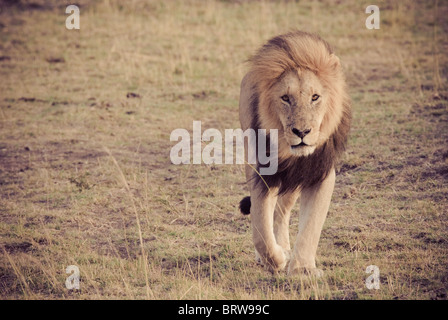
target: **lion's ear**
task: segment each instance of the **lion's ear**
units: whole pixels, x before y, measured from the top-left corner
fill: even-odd
[[[329,65],[332,70],[336,70],[340,68],[340,61],[338,57],[336,55],[332,53],[331,55],[330,53]]]

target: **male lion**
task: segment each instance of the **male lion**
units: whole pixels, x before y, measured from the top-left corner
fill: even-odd
[[[335,182],[335,163],[345,148],[351,120],[350,100],[346,92],[344,75],[338,58],[333,52],[329,44],[318,36],[300,31],[296,31],[272,38],[249,59],[250,67],[249,71],[242,80],[240,100],[240,120],[242,129],[266,129],[269,135],[270,129],[278,129],[278,171],[272,175],[261,175],[258,169],[264,166],[257,160],[256,167],[246,164],[246,176],[251,194],[240,202],[240,208],[243,213],[252,215],[253,239],[256,251],[256,259],[273,272],[287,268],[288,275],[303,273],[320,276],[322,271],[316,268],[315,257],[322,228],[328,211]],[[292,207],[300,196],[299,229],[293,251],[291,251],[289,236],[289,223]],[[246,163],[248,145],[246,140]]]

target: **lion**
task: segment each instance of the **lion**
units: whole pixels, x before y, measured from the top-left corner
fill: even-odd
[[[268,138],[270,130],[277,129],[278,167],[276,174],[262,176],[258,171],[262,166],[257,157],[257,163],[254,167],[247,162],[248,144],[245,140],[246,160],[245,171],[251,197],[245,197],[240,203],[240,209],[243,214],[251,214],[251,221],[256,260],[274,273],[285,269],[288,275],[303,274],[321,276],[324,272],[317,268],[315,258],[322,229],[330,204],[335,182],[335,165],[345,149],[351,121],[351,101],[346,91],[346,84],[340,61],[329,44],[318,35],[300,31],[295,31],[272,38],[248,60],[249,68],[241,83],[239,114],[242,129],[266,129]],[[300,202],[298,234],[292,251],[289,236],[289,224],[292,208],[296,202]]]

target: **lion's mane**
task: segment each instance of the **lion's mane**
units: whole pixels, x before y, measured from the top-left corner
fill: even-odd
[[[255,129],[272,129],[273,117],[277,117],[275,111],[271,107],[271,101],[276,98],[270,92],[272,87],[286,71],[297,69],[307,69],[315,73],[329,94],[324,118],[321,125],[321,131],[328,135],[328,139],[315,150],[311,155],[299,157],[292,155],[288,157],[279,158],[277,174],[261,176],[254,174],[255,183],[267,184],[270,188],[279,187],[279,195],[301,188],[311,187],[324,180],[345,149],[351,121],[350,99],[346,92],[345,79],[338,58],[333,54],[333,50],[327,42],[316,35],[300,31],[295,31],[284,35],[274,37],[258,50],[254,56],[250,58],[250,72],[255,82],[252,92],[250,107],[253,115],[251,127]]]

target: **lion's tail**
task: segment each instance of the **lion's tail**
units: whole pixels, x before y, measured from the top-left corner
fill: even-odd
[[[251,204],[250,196],[248,196],[244,198],[240,201],[239,207],[242,214],[246,215],[250,214],[250,210]]]

